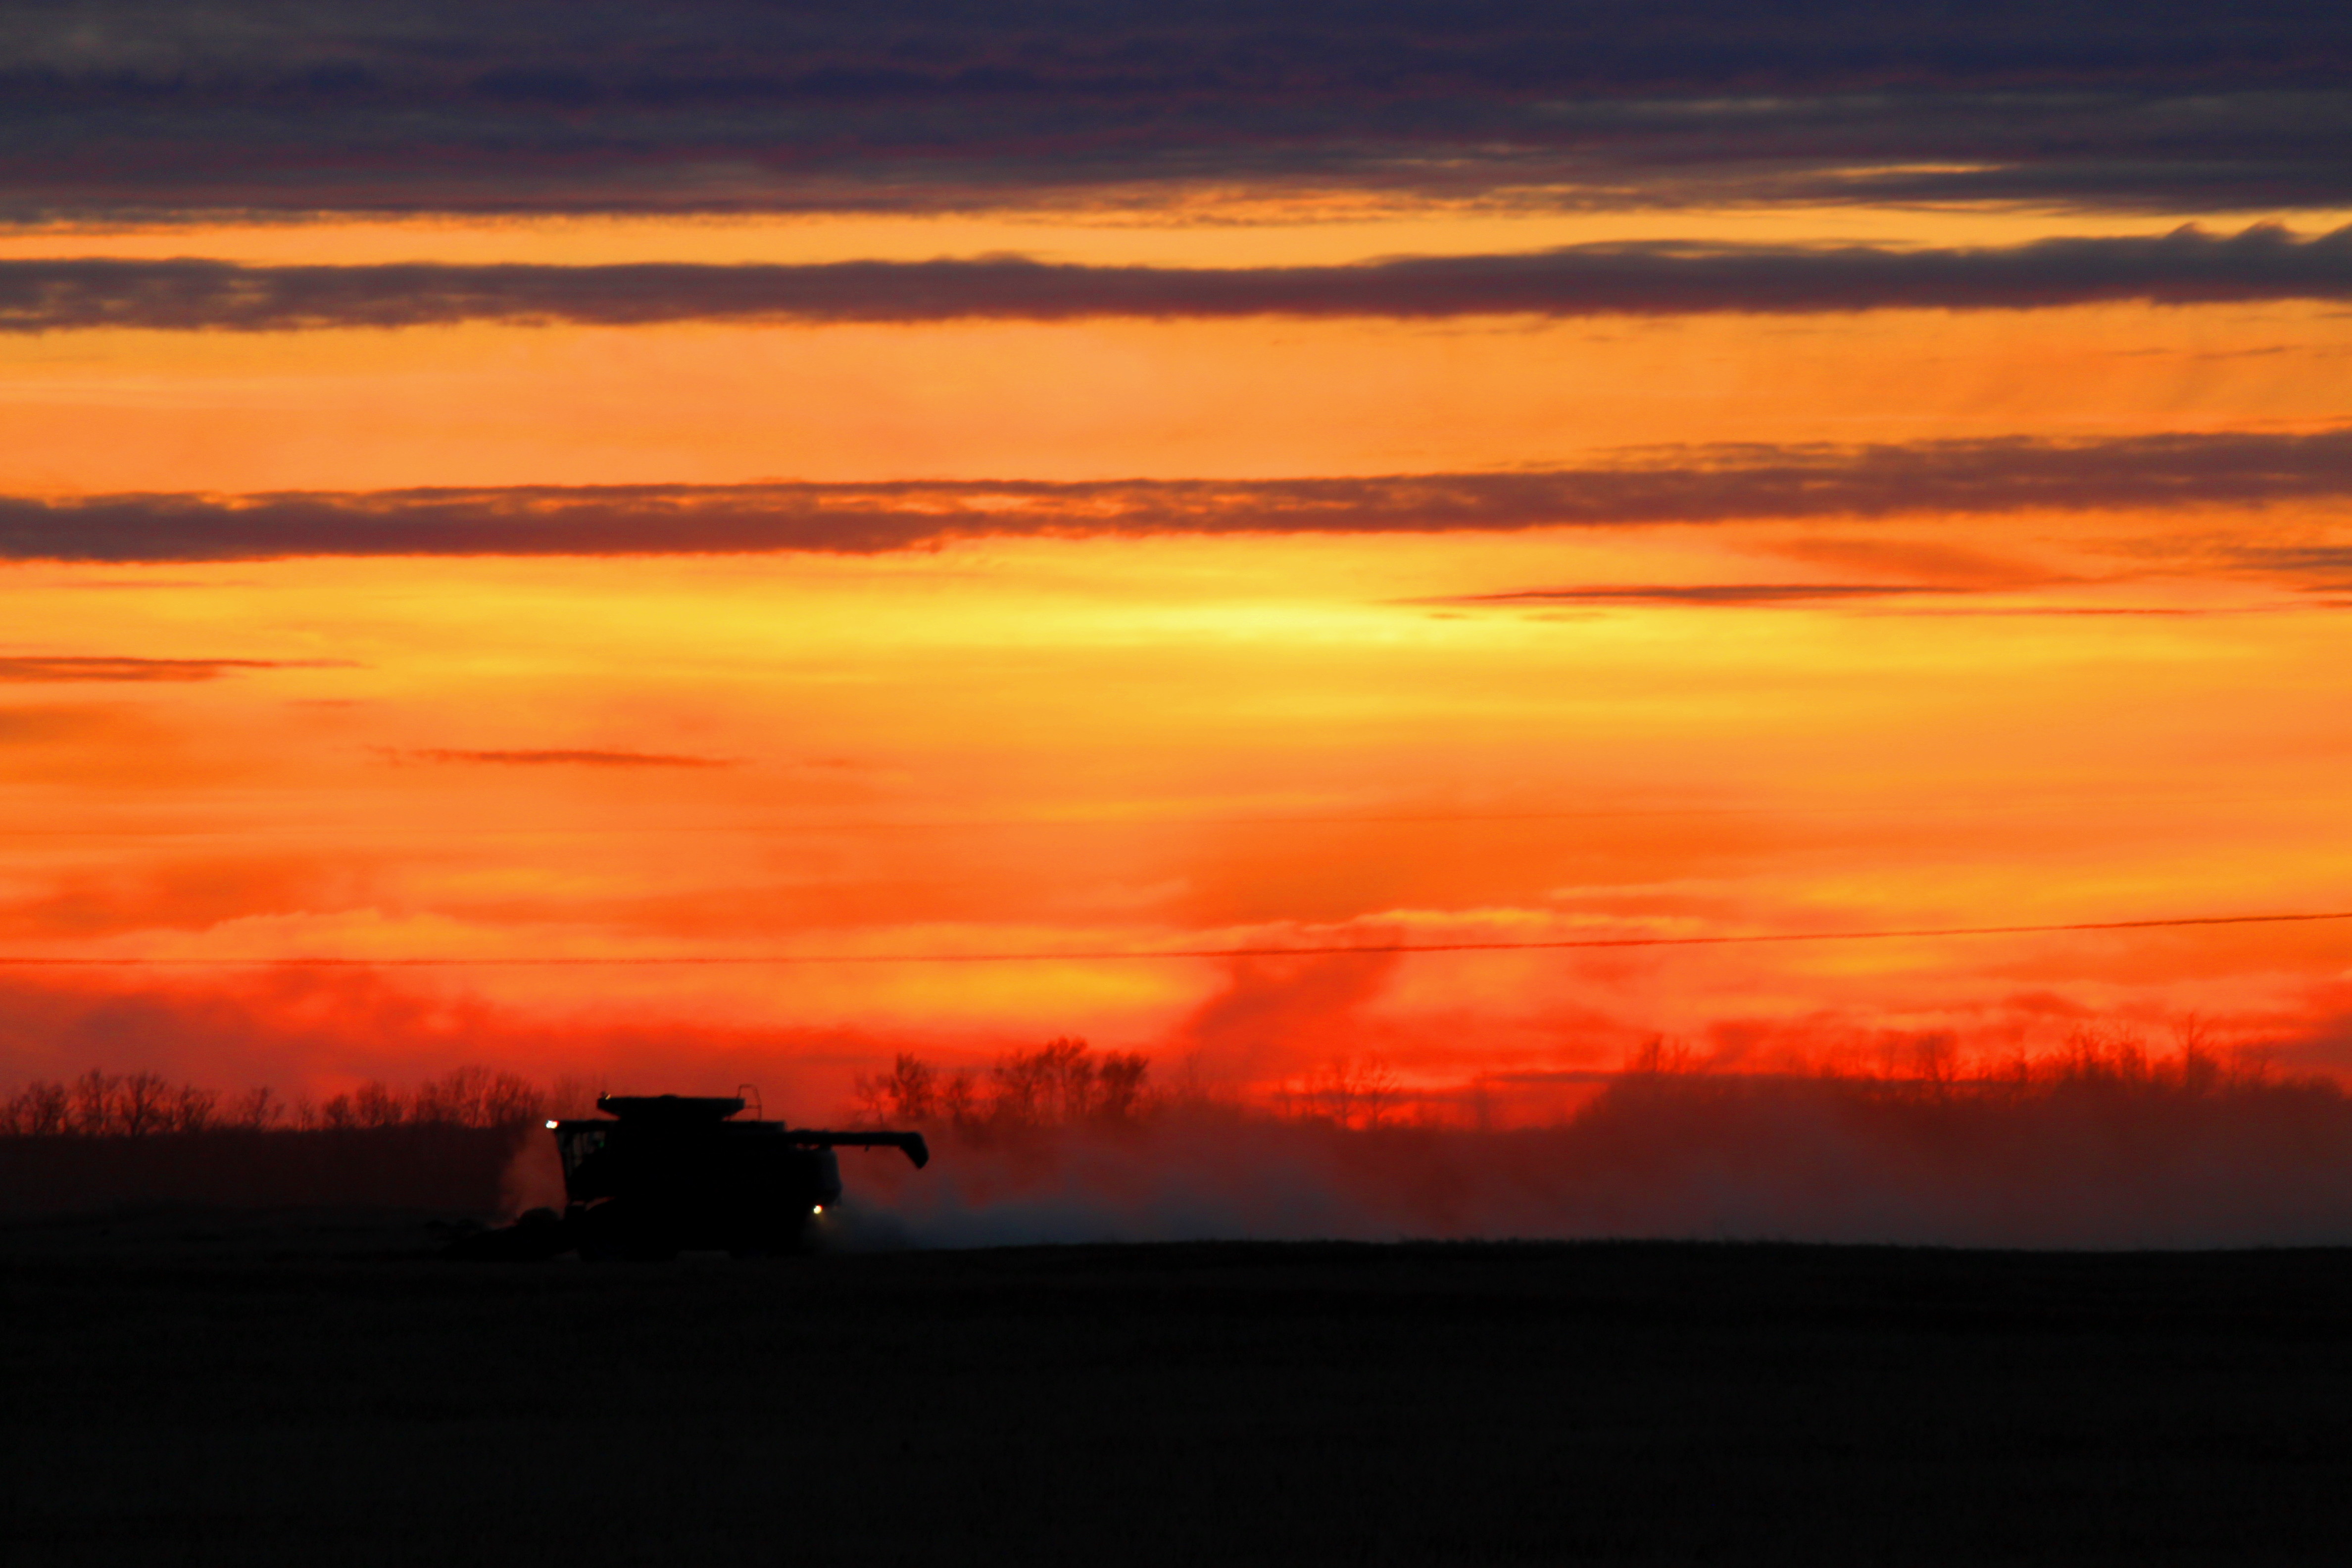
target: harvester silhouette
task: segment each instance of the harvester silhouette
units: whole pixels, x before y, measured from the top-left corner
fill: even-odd
[[[503,1231],[484,1234],[464,1250],[471,1256],[547,1257],[575,1248],[584,1259],[659,1259],[688,1250],[722,1249],[741,1257],[804,1250],[824,1209],[839,1198],[842,1189],[835,1148],[898,1148],[919,1169],[929,1161],[926,1142],[919,1132],[798,1130],[779,1121],[735,1120],[748,1104],[742,1098],[605,1096],[595,1103],[605,1118],[550,1121],[565,1174],[565,1211],[536,1210]]]

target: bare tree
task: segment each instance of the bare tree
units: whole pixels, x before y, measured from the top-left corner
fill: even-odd
[[[1149,1058],[1140,1052],[1104,1052],[1097,1065],[1095,1114],[1101,1120],[1118,1121],[1131,1121],[1144,1109],[1145,1081],[1150,1067]]]
[[[557,1079],[541,1101],[541,1109],[546,1115],[555,1117],[582,1117],[592,1111],[597,1100],[606,1091],[608,1085],[604,1079],[568,1075]]]
[[[854,1126],[874,1128],[884,1126],[888,1121],[890,1099],[887,1075],[869,1075],[860,1073],[854,1078],[850,1119]]]
[[[1036,1053],[1050,1102],[1049,1116],[1064,1123],[1084,1121],[1093,1113],[1097,1098],[1097,1067],[1087,1041],[1076,1037],[1061,1037],[1050,1041]]]
[[[1658,1034],[1629,1055],[1621,1071],[1625,1076],[1651,1077],[1695,1075],[1705,1071],[1707,1064],[1685,1043]]]
[[[285,1114],[285,1108],[269,1087],[262,1086],[247,1091],[234,1101],[229,1117],[231,1125],[250,1130],[266,1130],[277,1124]]]
[[[938,1102],[940,1118],[954,1126],[968,1127],[980,1119],[977,1074],[969,1068],[951,1074],[939,1090]]]
[[[1940,1101],[1949,1097],[1957,1068],[1957,1047],[1952,1036],[1948,1032],[1934,1031],[1914,1037],[1910,1043],[1913,1070],[1921,1085],[1930,1096]]]
[[[67,1132],[71,1125],[73,1104],[70,1089],[63,1083],[35,1080],[12,1098],[7,1106],[8,1130],[17,1136],[56,1136]]]
[[[525,1125],[541,1118],[549,1099],[538,1086],[516,1074],[501,1072],[492,1075],[480,1098],[481,1126],[508,1127]]]
[[[2181,1088],[2189,1094],[2201,1096],[2211,1093],[2221,1085],[2224,1076],[2223,1064],[2211,1025],[2194,1011],[2178,1015],[2169,1021],[2169,1027],[2178,1053],[2178,1072]]]
[[[160,1131],[168,1125],[173,1093],[172,1086],[159,1074],[144,1070],[118,1079],[114,1099],[113,1122],[115,1130],[127,1135],[139,1136]]]
[[[466,1126],[481,1124],[480,1104],[490,1078],[488,1069],[477,1067],[460,1067],[419,1086],[411,1101],[410,1119],[419,1123]]]
[[[1325,1121],[1338,1128],[1370,1130],[1387,1124],[1403,1096],[1393,1068],[1376,1057],[1334,1058],[1308,1074],[1296,1089],[1286,1086],[1277,1095],[1278,1114],[1299,1119]]]
[[[379,1080],[372,1079],[362,1084],[351,1097],[352,1114],[357,1124],[368,1127],[385,1127],[398,1125],[407,1119],[408,1108],[390,1087]]]
[[[2059,1062],[2061,1077],[2078,1082],[2095,1082],[2121,1087],[2146,1088],[2153,1079],[2146,1044],[2137,1030],[2126,1025],[2092,1023],[2070,1030]]]
[[[534,1119],[547,1100],[536,1085],[512,1073],[498,1072],[482,1066],[462,1066],[420,1086],[413,1098],[410,1119],[425,1123],[482,1128],[514,1125]]]
[[[1051,1103],[1054,1087],[1054,1065],[1043,1053],[1009,1052],[990,1068],[991,1103],[989,1120],[1002,1124],[1019,1127],[1035,1126],[1043,1121]]]
[[[111,1130],[115,1094],[116,1079],[94,1067],[76,1079],[71,1088],[70,1130],[82,1136],[100,1136]]]
[[[892,1070],[883,1081],[882,1087],[891,1117],[902,1122],[927,1123],[935,1117],[937,1107],[937,1072],[931,1066],[908,1052],[897,1055]]]
[[[171,1131],[180,1132],[201,1132],[214,1124],[218,1102],[218,1091],[191,1084],[179,1086],[171,1091],[163,1110],[162,1123]]]
[[[862,1126],[892,1122],[980,1128],[1045,1128],[1093,1121],[1129,1121],[1145,1109],[1149,1060],[1142,1053],[1095,1052],[1082,1037],[1058,1036],[1034,1049],[1006,1051],[987,1071],[984,1079],[971,1068],[947,1073],[911,1053],[898,1053],[889,1072],[855,1077],[851,1115]]]

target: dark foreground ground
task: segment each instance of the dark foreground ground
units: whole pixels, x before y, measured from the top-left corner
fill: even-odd
[[[1202,1245],[853,1255],[755,1263],[456,1265],[416,1255],[433,1237],[419,1219],[357,1215],[81,1220],[0,1230],[0,1558],[12,1563],[2341,1563],[2352,1550],[2352,1255],[2334,1251],[2102,1256],[1714,1245]]]

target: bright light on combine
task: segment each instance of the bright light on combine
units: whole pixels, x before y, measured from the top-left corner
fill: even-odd
[[[559,1122],[554,1120],[547,1120],[544,1126],[549,1130],[556,1130],[559,1126]]]
[[[813,1215],[821,1216],[824,1212],[824,1206],[820,1205],[813,1207],[811,1212]]]

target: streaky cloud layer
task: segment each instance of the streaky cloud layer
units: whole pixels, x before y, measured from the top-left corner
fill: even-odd
[[[26,215],[187,210],[698,210],[968,207],[1129,189],[1298,183],[1460,198],[1516,187],[1557,187],[1576,203],[1626,204],[1672,190],[1755,201],[1792,195],[1999,198],[2216,212],[2352,200],[2351,26],[2327,9],[2283,3],[1967,9],[1844,3],[1765,10],[1734,0],[1558,7],[1529,3],[1185,6],[1180,14],[1111,3],[964,7],[921,0],[853,8],[700,0],[646,10],[589,5],[283,6],[247,0],[194,9],[147,0],[13,8],[0,33],[0,210]]]
[[[1852,583],[1768,583],[1749,584],[1579,585],[1526,589],[1460,596],[1433,602],[1502,607],[1549,605],[1773,605],[1958,591],[1942,584]]]
[[[1891,309],[2014,310],[2131,301],[2168,305],[2352,298],[2352,226],[2307,238],[2263,224],[2229,237],[2186,227],[2166,236],[2054,238],[2015,247],[1896,249],[1662,242],[1589,244],[1526,254],[1403,258],[1346,266],[1214,268],[1055,265],[1019,258],[804,265],[400,265],[249,267],[211,260],[0,260],[0,331],[27,332],[85,329],[282,331],[329,328],[391,328],[486,321],[620,326],[692,321],[918,322],[983,318],[1047,322],[1096,318],[1564,316],[1837,312]]]
[[[1909,514],[2260,504],[2352,496],[2352,428],[2305,434],[2184,434],[2083,442],[2011,438],[1842,447],[1739,445],[1642,453],[1626,466],[1538,471],[1240,480],[775,483],[738,486],[550,487],[232,496],[154,494],[0,499],[0,559],[104,562],[232,561],[309,556],[708,554],[790,552],[869,553],[936,546],[957,539],[1011,536],[1510,531],[1541,528]]]
[[[428,748],[384,753],[390,761],[518,766],[577,766],[615,768],[710,768],[734,765],[735,760],[688,754],[597,749],[506,749],[478,750]]]
[[[36,684],[74,682],[185,683],[215,680],[235,672],[290,668],[320,668],[320,661],[264,660],[245,658],[162,658],[131,656],[81,655],[74,656],[0,656],[0,684]]]

